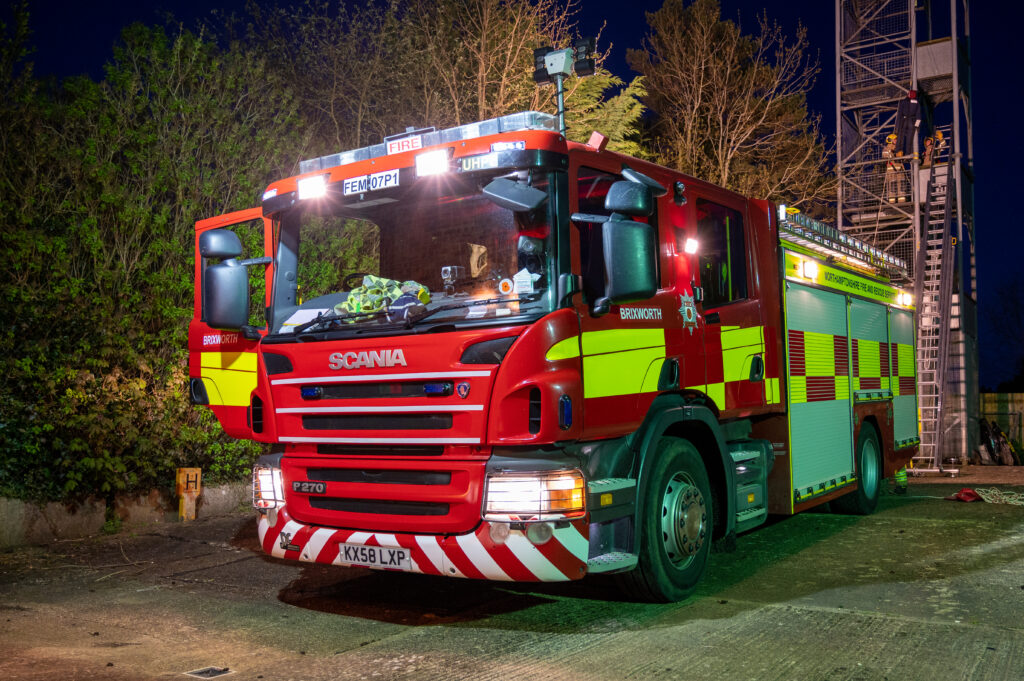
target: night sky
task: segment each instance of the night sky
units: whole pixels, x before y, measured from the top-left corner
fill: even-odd
[[[1024,232],[1012,216],[1012,200],[1024,185],[1024,174],[1019,166],[1024,162],[1024,126],[1016,117],[1024,108],[1020,54],[1021,28],[1024,24],[1024,8],[1018,3],[973,2],[971,18],[973,69],[976,225],[979,281],[979,311],[982,386],[992,386],[1012,375],[1014,367],[1000,362],[1008,353],[987,338],[999,315],[998,288],[1002,283],[1021,276],[1020,255],[1024,248]],[[88,2],[32,2],[31,9],[36,51],[33,56],[37,74],[64,77],[83,73],[98,78],[122,27],[134,21],[160,24],[169,12],[189,27],[213,8],[242,11],[245,0],[210,0],[201,3],[160,0],[156,2],[112,0]],[[763,8],[791,34],[800,20],[809,28],[812,48],[819,52],[822,72],[809,101],[812,110],[822,115],[822,130],[832,138],[835,125],[835,87],[834,2],[830,0],[791,0],[784,2],[721,0],[724,18],[735,18],[739,12],[747,33],[756,30],[756,18]],[[661,7],[661,0],[582,0],[579,16],[581,32],[593,35],[606,20],[600,47],[613,43],[610,70],[627,79],[634,75],[625,64],[625,49],[640,46],[647,27],[644,13]],[[949,7],[941,0],[935,6]]]

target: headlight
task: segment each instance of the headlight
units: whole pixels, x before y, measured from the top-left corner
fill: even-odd
[[[285,503],[282,472],[280,468],[264,466],[255,466],[253,470],[253,506],[258,509],[270,509],[282,507]]]
[[[529,521],[556,520],[584,516],[585,510],[583,475],[578,469],[570,471],[498,473],[487,477],[485,490],[484,519],[520,522]]]

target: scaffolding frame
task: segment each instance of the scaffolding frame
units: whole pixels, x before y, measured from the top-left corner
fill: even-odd
[[[917,342],[918,403],[921,425],[921,445],[913,463],[914,471],[955,473],[978,443],[977,351],[973,205],[973,143],[971,116],[968,0],[836,0],[836,70],[837,228],[909,263],[906,284],[915,287]],[[896,131],[899,104],[911,89],[917,91],[921,115],[919,128],[915,129],[910,154],[900,155],[886,148],[886,136]],[[924,137],[942,130],[945,146],[934,145],[929,164],[921,156]],[[933,14],[933,6],[949,10]]]

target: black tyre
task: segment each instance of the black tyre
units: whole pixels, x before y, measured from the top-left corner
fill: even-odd
[[[654,454],[654,462],[645,483],[643,505],[638,515],[640,550],[637,568],[619,576],[620,584],[628,595],[641,600],[660,602],[680,601],[691,595],[705,573],[711,546],[714,514],[709,479],[703,462],[695,447],[687,440],[676,438],[661,438]]]
[[[831,501],[831,508],[840,513],[858,515],[870,515],[876,508],[880,493],[882,477],[882,454],[878,434],[873,425],[866,422],[861,425],[858,437],[855,462],[858,481],[858,488],[854,491]]]

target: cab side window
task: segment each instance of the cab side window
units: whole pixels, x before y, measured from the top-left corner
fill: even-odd
[[[696,207],[699,247],[699,262],[701,286],[704,290],[704,308],[710,308],[747,298],[747,274],[745,244],[742,217],[739,211],[702,199],[697,199]]]
[[[575,226],[579,230],[584,296],[587,301],[593,301],[604,295],[606,280],[603,248],[602,223],[576,222]],[[615,182],[623,180],[623,176],[588,167],[580,167],[577,172],[577,203],[576,212],[587,214],[606,216],[610,214],[605,208],[605,198],[611,185]],[[649,218],[645,217],[630,218],[635,221],[657,225],[656,213]],[[658,281],[662,281],[659,272]]]
[[[605,276],[603,254],[602,232],[600,223],[580,222],[575,224],[579,231],[580,241],[584,298],[591,302],[602,296],[605,288]],[[621,176],[588,167],[579,167],[577,181],[578,206],[576,212],[595,215],[609,215],[604,206],[605,198],[612,183],[621,179]]]

